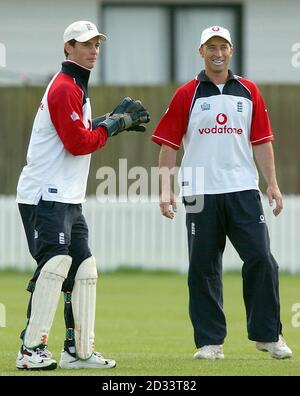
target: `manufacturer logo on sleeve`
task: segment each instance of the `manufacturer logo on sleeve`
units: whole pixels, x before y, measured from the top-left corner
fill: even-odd
[[[80,119],[79,115],[74,111],[70,114],[71,119],[75,122],[75,121]]]

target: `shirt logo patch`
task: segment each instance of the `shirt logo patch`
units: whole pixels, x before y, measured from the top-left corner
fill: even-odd
[[[202,111],[206,111],[210,110],[210,104],[206,102],[205,102],[200,106]]]
[[[65,235],[62,231],[60,234],[59,232],[59,244],[65,244]]]
[[[232,127],[227,125],[228,117],[227,115],[223,113],[219,113],[216,117],[216,123],[215,125],[211,127],[199,128],[198,130],[201,135],[208,134],[216,134],[214,135],[223,134],[235,134],[239,135],[243,133],[243,129],[241,128]]]
[[[73,111],[70,116],[73,121],[75,122],[75,121],[80,119],[79,115],[74,111]]]
[[[224,113],[220,113],[216,116],[216,120],[218,124],[222,125],[226,124],[226,123],[228,119],[228,118]]]
[[[260,219],[259,223],[261,224],[266,222],[265,219],[264,215],[262,215],[264,214],[260,215]]]
[[[243,102],[239,101],[237,103],[237,112],[243,112]]]
[[[48,188],[48,191],[49,193],[53,193],[57,194],[58,192],[57,188]]]
[[[192,235],[196,235],[196,229],[195,224],[193,221],[191,224],[191,233]]]

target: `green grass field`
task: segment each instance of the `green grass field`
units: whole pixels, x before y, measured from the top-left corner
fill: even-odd
[[[30,275],[7,272],[0,272],[0,302],[6,306],[6,327],[0,328],[0,375],[38,376],[89,375],[114,376],[173,376],[256,375],[286,376],[300,374],[300,328],[292,327],[292,305],[300,301],[300,277],[281,275],[281,292],[282,320],[284,328],[284,335],[294,353],[293,359],[280,361],[270,358],[269,354],[257,351],[253,343],[247,339],[245,327],[245,318],[242,295],[240,274],[234,273],[224,275],[224,305],[228,326],[228,335],[224,345],[225,359],[221,361],[196,361],[191,358],[195,351],[192,328],[188,317],[186,275],[171,273],[132,271],[120,271],[101,275],[98,284],[97,312],[96,317],[96,349],[108,357],[114,358],[117,362],[117,368],[110,370],[85,370],[73,371],[58,369],[51,372],[23,372],[15,369],[15,358],[20,345],[19,332],[24,326],[28,295],[24,288]],[[64,338],[64,327],[62,298],[49,339],[49,348],[58,361]]]

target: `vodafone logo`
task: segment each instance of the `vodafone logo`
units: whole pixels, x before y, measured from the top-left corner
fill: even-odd
[[[220,113],[216,116],[216,120],[218,124],[223,125],[227,123],[228,118],[224,113]]]
[[[201,135],[208,134],[235,134],[239,135],[243,133],[243,129],[242,128],[228,127],[227,123],[228,119],[227,115],[223,113],[219,113],[216,117],[216,125],[212,127],[202,128],[198,130]]]

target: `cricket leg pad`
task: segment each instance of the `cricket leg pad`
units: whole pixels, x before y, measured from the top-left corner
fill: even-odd
[[[28,348],[33,349],[42,345],[47,345],[48,336],[51,328],[59,300],[62,284],[68,273],[73,259],[67,255],[58,255],[53,257],[45,263],[37,280],[32,297],[31,313],[29,322],[25,332],[24,345]]]
[[[72,306],[74,321],[74,331],[76,352],[76,356],[81,359],[87,359],[91,357],[94,351],[95,346],[94,343],[95,336],[94,335],[95,315],[96,305],[96,295],[97,271],[95,258],[92,256],[82,262],[79,267],[75,277],[74,287],[72,293]]]

